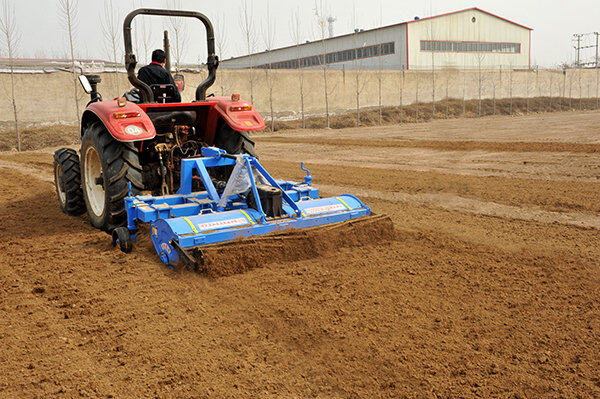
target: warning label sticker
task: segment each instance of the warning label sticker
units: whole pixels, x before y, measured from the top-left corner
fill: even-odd
[[[309,208],[305,209],[304,212],[309,215],[324,213],[348,209],[344,205],[340,204],[335,204],[333,205],[329,205],[317,207]]]
[[[248,220],[244,218],[237,218],[231,219],[210,222],[199,224],[197,226],[199,230],[212,230],[222,228],[239,226],[249,224]]]

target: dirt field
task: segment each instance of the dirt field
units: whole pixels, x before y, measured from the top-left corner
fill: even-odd
[[[0,397],[284,397],[288,398],[447,397],[537,398],[542,397],[600,397],[600,112],[435,121],[428,123],[356,129],[289,131],[254,135],[263,164],[277,177],[301,180],[300,159],[306,162],[323,194],[355,193],[380,213],[391,215],[399,235],[395,242],[340,250],[315,259],[273,264],[241,274],[215,279],[188,272],[174,272],[161,265],[149,244],[140,244],[129,256],[112,248],[108,236],[91,228],[84,217],[72,218],[60,213],[52,184],[52,148],[19,154],[0,152]]]

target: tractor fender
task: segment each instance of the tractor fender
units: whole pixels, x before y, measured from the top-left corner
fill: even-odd
[[[213,142],[218,123],[220,118],[231,127],[234,131],[245,132],[265,129],[265,123],[259,112],[248,102],[244,100],[233,101],[228,97],[215,97],[210,101],[214,105],[210,108],[207,120],[207,142],[211,143]],[[240,107],[246,107],[251,106],[251,110],[235,111],[231,108]]]
[[[156,134],[155,128],[148,115],[136,104],[128,101],[122,107],[117,104],[117,101],[111,100],[107,101],[94,102],[88,105],[82,116],[81,129],[82,136],[87,126],[99,120],[104,125],[113,138],[122,142],[128,142],[146,140],[154,138]],[[131,114],[125,118],[117,118],[114,114]]]

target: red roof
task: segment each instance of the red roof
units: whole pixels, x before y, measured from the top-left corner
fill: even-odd
[[[504,18],[492,13],[481,9],[476,7],[472,7],[466,9],[455,11],[450,12],[433,16],[407,21],[405,23],[417,22],[430,19],[463,12],[468,11],[476,10],[489,15],[500,19],[518,26],[529,30],[533,30],[533,28],[528,27],[508,19]]]

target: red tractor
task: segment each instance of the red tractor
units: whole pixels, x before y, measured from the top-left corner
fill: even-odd
[[[81,148],[79,154],[73,149],[63,148],[54,153],[55,183],[61,208],[68,215],[80,215],[87,211],[92,225],[109,233],[126,222],[124,199],[128,194],[137,195],[146,190],[156,196],[175,193],[179,186],[181,159],[199,155],[202,147],[216,146],[231,154],[247,153],[255,157],[254,144],[246,132],[264,129],[264,120],[251,104],[234,94],[229,97],[206,96],[207,89],[215,82],[218,60],[215,51],[213,26],[208,18],[199,12],[150,9],[137,9],[126,16],[124,23],[125,63],[129,81],[136,88],[125,97],[104,101],[96,89],[101,77],[94,75],[81,75],[80,80],[91,99],[81,118]],[[198,18],[204,25],[207,33],[207,61],[208,77],[196,88],[194,101],[177,103],[168,102],[178,88],[174,85],[148,85],[138,79],[135,72],[137,62],[132,50],[131,25],[133,18],[140,14],[161,16]],[[211,176],[216,186],[227,180],[227,175]],[[194,184],[202,185],[201,179],[195,179]],[[168,55],[168,39],[164,45]]]

